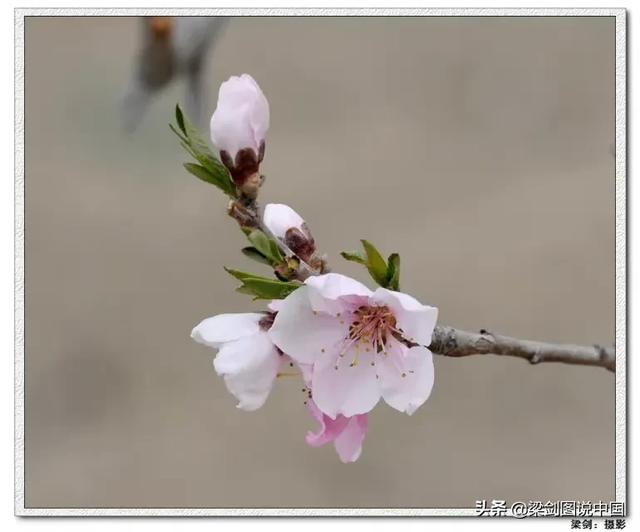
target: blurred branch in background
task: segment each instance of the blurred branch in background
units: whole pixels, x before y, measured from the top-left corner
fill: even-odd
[[[202,111],[205,74],[205,59],[208,51],[217,39],[226,23],[227,17],[140,17],[140,42],[132,74],[121,103],[121,111],[124,128],[128,131],[133,131],[140,123],[153,96],[170,83],[173,79],[182,78],[186,79],[186,106],[190,115],[199,125],[203,115]]]

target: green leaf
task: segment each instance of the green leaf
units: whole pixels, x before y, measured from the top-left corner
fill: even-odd
[[[236,289],[238,292],[248,294],[254,296],[254,299],[283,299],[303,284],[296,281],[282,281],[259,276],[249,273],[231,269],[225,267],[225,270],[231,275],[242,282],[242,285]]]
[[[387,275],[386,288],[396,291],[400,289],[399,281],[400,271],[400,256],[396,253],[392,253],[388,258],[388,264]]]
[[[373,244],[366,240],[361,240],[365,252],[341,252],[341,256],[347,260],[361,264],[365,266],[376,283],[383,287],[393,290],[399,290],[400,258],[398,254],[394,253],[390,255],[387,262]]]
[[[181,109],[179,105],[176,105],[176,120],[179,131],[174,125],[170,125],[170,129],[177,135],[181,142],[181,146],[213,177],[207,178],[203,178],[202,171],[196,174],[187,168],[192,173],[201,179],[218,187],[226,194],[232,197],[236,197],[237,193],[236,187],[227,168],[219,161],[200,132],[191,122]]]
[[[181,109],[179,104],[176,104],[175,112],[176,122],[181,131],[186,135],[186,132],[184,122],[183,113]]]
[[[243,281],[250,278],[258,278],[259,276],[250,273],[224,267],[225,271],[237,279],[241,281]]]
[[[189,141],[188,140],[173,124],[169,124],[170,130],[180,139],[182,143],[186,143]]]
[[[250,246],[241,249],[242,253],[248,257],[258,262],[271,266],[271,261],[261,253],[254,247]]]
[[[271,247],[268,236],[262,231],[258,229],[254,229],[247,235],[249,240],[258,251],[267,257],[271,257]]]
[[[183,165],[188,172],[202,180],[208,183],[215,185],[224,190],[224,180],[221,181],[220,176],[212,174],[211,172],[204,167],[200,165],[192,163],[184,163]]]
[[[375,246],[366,240],[361,240],[363,246],[366,253],[367,259],[366,265],[370,274],[377,283],[382,286],[385,286],[387,279],[387,263]]]
[[[348,261],[355,262],[363,265],[367,265],[367,259],[365,255],[361,252],[346,252],[344,251],[339,254]]]
[[[242,288],[244,293],[252,293],[255,297],[255,299],[265,299],[269,300],[274,299],[283,299],[289,295],[295,290],[301,286],[301,283],[285,282],[277,280],[257,278],[251,278],[244,280]]]
[[[272,261],[272,264],[278,264],[284,261],[284,259],[276,242],[268,237],[264,232],[258,229],[253,229],[248,235],[249,240],[260,253]]]
[[[284,261],[284,257],[276,241],[272,239],[269,239],[270,248],[271,254],[271,256],[275,258],[278,263],[282,262]]]

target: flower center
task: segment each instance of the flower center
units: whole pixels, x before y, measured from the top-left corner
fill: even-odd
[[[401,334],[401,330],[396,327],[396,319],[392,312],[385,306],[361,306],[354,313],[355,318],[349,329],[348,338],[349,348],[354,342],[357,346],[368,347],[372,347],[375,353],[385,352],[386,344],[388,340],[394,333]]]
[[[354,355],[349,367],[356,367],[359,363],[359,356],[362,351],[369,353],[373,351],[373,355],[380,354],[387,356],[387,346],[392,337],[402,342],[403,336],[403,330],[397,326],[396,318],[390,309],[385,306],[368,306],[360,306],[352,315],[354,319],[349,327],[348,333],[339,352],[341,359],[348,351],[353,350]],[[376,361],[372,360],[370,365],[374,366]],[[334,368],[338,370],[338,365]]]

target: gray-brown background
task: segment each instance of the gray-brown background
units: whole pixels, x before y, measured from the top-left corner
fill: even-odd
[[[261,506],[468,507],[477,499],[612,499],[614,495],[614,379],[602,369],[552,365],[530,366],[522,361],[483,357],[452,360],[436,357],[436,383],[431,399],[411,418],[382,405],[374,411],[361,460],[343,466],[331,448],[310,449],[303,440],[310,426],[297,381],[281,381],[262,411],[241,413],[212,369],[213,352],[189,340],[190,329],[201,319],[216,313],[260,308],[238,293],[221,266],[253,267],[239,252],[243,237],[225,213],[221,194],[181,170],[184,155],[166,127],[183,87],[174,86],[159,98],[135,135],[123,135],[116,106],[132,64],[138,26],[132,18],[30,18],[26,28],[26,506],[205,507]],[[473,329],[485,328],[527,338],[581,343],[614,342],[614,21],[606,18],[462,18],[328,19],[240,18],[232,20],[209,59],[209,113],[213,110],[218,84],[232,74],[249,72],[258,80],[270,101],[272,121],[264,170],[268,177],[262,200],[288,203],[304,215],[335,269],[367,280],[362,270],[339,259],[339,250],[354,248],[360,238],[369,238],[383,250],[401,252],[403,289],[440,309],[440,323]]]

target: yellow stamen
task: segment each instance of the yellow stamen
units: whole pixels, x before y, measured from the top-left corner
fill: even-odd
[[[299,372],[278,372],[276,376],[277,378],[288,377],[296,377],[301,375],[301,373]]]

